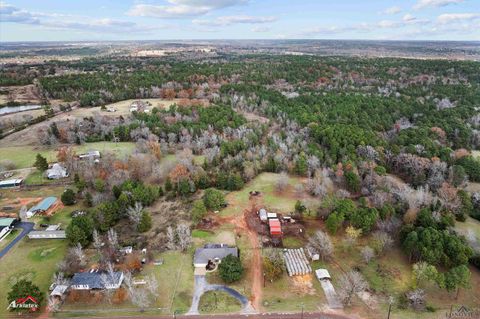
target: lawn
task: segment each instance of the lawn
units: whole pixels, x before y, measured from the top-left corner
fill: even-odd
[[[301,199],[304,204],[311,209],[314,209],[319,206],[320,202],[319,200],[306,196],[298,197],[293,190],[295,185],[302,183],[302,179],[297,177],[289,177],[289,185],[285,191],[279,193],[275,188],[275,184],[280,178],[281,174],[271,173],[262,173],[245,185],[245,186],[242,190],[233,192],[227,194],[226,199],[229,204],[227,208],[221,211],[222,216],[227,216],[241,214],[247,206],[249,202],[249,192],[254,191],[260,191],[262,195],[257,198],[258,200],[263,202],[266,207],[271,210],[283,213],[293,212],[297,199]]]
[[[39,287],[42,291],[47,292],[50,285],[53,273],[55,272],[57,263],[63,259],[67,246],[66,240],[30,240],[26,238],[22,240],[0,260],[0,297],[0,318],[6,317],[8,313],[7,309],[7,295],[13,285],[17,280],[26,279],[30,280]]]
[[[12,161],[18,169],[32,167],[35,161],[36,154],[38,153],[47,158],[47,162],[55,162],[56,160],[57,147],[50,148],[26,146],[14,146],[10,147],[0,147],[0,158]],[[128,154],[131,154],[136,144],[129,142],[121,142],[117,143],[111,142],[96,142],[94,143],[88,143],[81,145],[77,145],[73,146],[77,154],[83,153],[90,150],[98,150],[101,152],[112,152],[118,156],[122,157]]]
[[[219,314],[239,312],[241,309],[241,303],[235,298],[224,292],[218,291],[209,291],[204,293],[200,299],[199,310],[201,314],[221,313]]]
[[[193,250],[186,253],[181,253],[177,251],[169,251],[159,255],[157,259],[163,259],[164,263],[160,266],[150,265],[146,266],[142,274],[154,274],[161,286],[161,293],[155,306],[164,309],[163,313],[173,313],[173,311],[178,311],[182,313],[187,312],[190,306],[192,296],[194,279],[193,272]]]

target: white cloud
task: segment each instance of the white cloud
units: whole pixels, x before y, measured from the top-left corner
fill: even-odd
[[[132,16],[136,16],[160,18],[184,18],[202,15],[218,9],[235,6],[247,3],[249,0],[167,0],[169,4],[167,5],[161,5],[139,4],[135,5],[129,10],[127,14]]]
[[[420,24],[426,24],[430,23],[430,20],[426,19],[420,19],[416,17],[409,13],[408,13],[403,16],[402,20],[405,25]]]
[[[381,13],[385,14],[392,15],[400,13],[402,11],[400,7],[396,6],[394,6],[389,8],[388,8]]]
[[[250,30],[253,32],[258,33],[262,33],[270,31],[270,28],[268,27],[262,26],[258,26],[260,27],[255,27]]]
[[[454,13],[450,14],[442,14],[438,16],[437,21],[439,24],[460,23],[466,22],[478,19],[480,19],[480,13]]]
[[[260,24],[273,22],[277,19],[274,17],[266,17],[244,16],[223,16],[217,18],[213,20],[203,20],[197,19],[192,21],[192,23],[200,25],[209,26],[224,26],[236,24]]]
[[[464,2],[464,0],[418,0],[416,4],[412,7],[416,10],[422,9],[430,7],[442,7],[453,4],[458,4]]]
[[[112,33],[122,33],[135,32],[139,33],[151,31],[155,29],[162,28],[157,26],[153,27],[143,26],[132,22],[106,18],[102,19],[90,19],[83,17],[77,17],[52,13],[30,12],[2,2],[0,5],[1,22],[8,22],[22,24],[35,25],[51,29],[62,30],[70,30]]]
[[[378,28],[379,27],[382,28],[397,28],[402,26],[405,25],[401,22],[389,20],[383,20],[377,23]]]

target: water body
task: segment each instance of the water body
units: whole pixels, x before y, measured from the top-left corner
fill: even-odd
[[[11,106],[1,107],[0,110],[0,115],[4,115],[12,113],[21,112],[32,110],[40,109],[43,106],[39,105],[23,105],[19,106]]]

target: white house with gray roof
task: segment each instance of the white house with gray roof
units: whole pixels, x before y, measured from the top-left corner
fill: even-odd
[[[225,244],[207,244],[202,248],[197,248],[194,255],[194,263],[193,261],[195,267],[204,268],[210,263],[214,263],[216,264],[220,263],[222,259],[229,255],[234,255],[232,256],[238,257],[239,253],[238,252],[238,248],[234,247],[230,247]]]

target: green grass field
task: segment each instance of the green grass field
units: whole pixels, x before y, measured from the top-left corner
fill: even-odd
[[[47,162],[55,162],[56,160],[57,147],[51,148],[24,146],[15,146],[11,147],[0,147],[0,158],[3,159],[12,161],[16,165],[17,169],[32,167],[35,161],[36,154],[38,153],[47,158]],[[110,142],[97,142],[93,143],[88,143],[81,145],[73,146],[77,154],[83,153],[90,150],[98,150],[101,152],[112,152],[121,157],[131,153],[135,147],[135,143],[127,142],[116,143]]]
[[[260,191],[261,195],[259,198],[265,205],[269,209],[284,213],[288,213],[293,211],[297,200],[293,190],[294,186],[302,182],[300,178],[294,177],[289,177],[289,186],[285,191],[281,192],[276,191],[275,186],[281,175],[274,173],[262,173],[245,185],[245,186],[242,190],[229,193],[226,197],[229,206],[220,213],[225,216],[241,214],[248,204],[250,191]],[[320,202],[319,200],[311,198],[302,198],[302,202],[308,207],[312,209],[319,206]]]
[[[210,291],[205,293],[204,293],[200,299],[199,310],[201,314],[220,313],[220,314],[229,313],[233,313],[241,311],[241,303],[235,298],[231,296],[224,292],[218,291]]]
[[[7,305],[7,295],[13,285],[17,280],[26,279],[30,280],[46,293],[51,283],[52,276],[56,269],[57,263],[62,260],[66,250],[67,244],[65,240],[31,240],[24,238],[0,260],[0,318],[4,318],[8,314]]]

